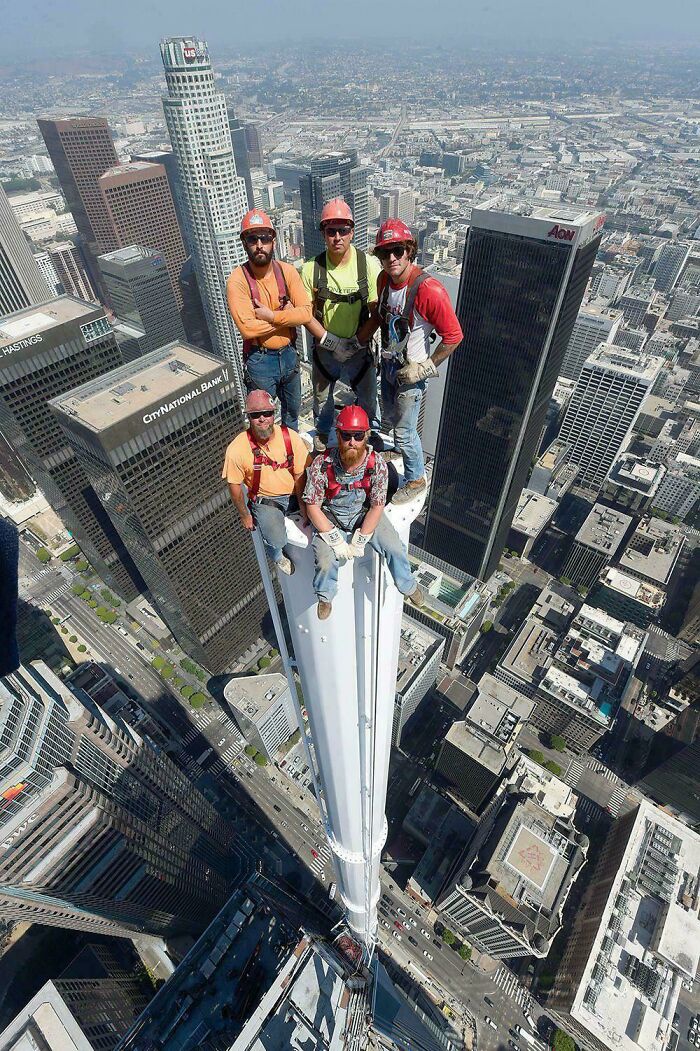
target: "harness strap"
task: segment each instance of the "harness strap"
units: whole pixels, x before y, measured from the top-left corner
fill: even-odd
[[[278,309],[282,310],[286,308],[291,301],[289,296],[284,273],[278,260],[272,259],[272,267],[277,286],[279,305]],[[251,269],[250,262],[246,261],[241,267],[246,278],[253,304],[256,300],[260,301],[259,284]],[[259,341],[254,339],[243,339],[243,360],[245,361],[251,352],[260,345]],[[290,345],[295,345],[297,336],[296,329],[291,328],[290,333]]]
[[[328,288],[327,256],[325,251],[315,257],[312,282],[313,290],[313,315],[318,322],[323,323],[323,313],[325,302],[352,304],[360,301],[362,305],[360,315],[359,326],[368,318],[368,270],[366,253],[356,250],[358,290],[347,293],[340,293]]]
[[[376,456],[375,450],[371,450],[365,464],[365,468],[362,478],[346,483],[339,482],[336,477],[331,454],[324,454],[323,460],[325,473],[327,478],[326,499],[333,500],[341,490],[364,489],[368,499],[373,477],[375,472]]]
[[[246,433],[253,453],[253,475],[252,482],[248,495],[249,506],[256,501],[260,486],[261,474],[263,466],[269,466],[272,470],[287,469],[293,475],[294,455],[289,430],[286,425],[281,425],[281,431],[285,448],[286,458],[281,463],[271,459],[269,455],[260,447],[248,429]]]

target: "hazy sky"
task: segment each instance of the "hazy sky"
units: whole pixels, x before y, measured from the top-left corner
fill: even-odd
[[[207,39],[212,49],[270,41],[341,38],[385,40],[388,51],[396,46],[396,37],[443,42],[492,40],[505,48],[561,41],[575,48],[577,40],[693,42],[700,41],[700,0],[397,0],[391,3],[366,0],[217,0],[1,0],[3,47],[0,63],[21,59],[22,55],[55,50],[65,54],[92,48],[98,51],[154,47],[161,36],[197,34]],[[280,53],[275,48],[265,54],[272,63]]]

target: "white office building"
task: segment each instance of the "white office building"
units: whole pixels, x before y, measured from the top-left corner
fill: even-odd
[[[206,318],[215,352],[233,365],[241,397],[243,391],[241,338],[229,313],[226,300],[226,281],[232,270],[246,259],[239,236],[242,217],[248,209],[245,181],[237,175],[227,114],[226,97],[216,87],[206,42],[192,38],[176,37],[161,41],[161,51],[168,93],[163,100],[164,113],[176,161],[181,188],[186,240],[192,247],[192,258]]]
[[[560,374],[564,378],[575,381],[579,378],[585,361],[601,342],[609,343],[613,342],[622,322],[622,314],[618,311],[597,308],[593,306],[585,306],[580,309],[568,344]]]
[[[33,255],[3,188],[0,185],[0,318],[23,308],[44,302],[51,298],[48,285]]]
[[[249,743],[263,753],[269,760],[273,760],[279,748],[285,743],[298,727],[298,719],[287,681],[284,675],[278,673],[233,679],[225,687],[224,696],[243,735]]]
[[[563,422],[559,438],[571,446],[570,460],[579,465],[578,483],[592,490],[600,489],[613,463],[623,447],[639,412],[642,402],[650,390],[663,362],[661,358],[644,356],[625,351],[615,346],[603,343],[585,362]]]

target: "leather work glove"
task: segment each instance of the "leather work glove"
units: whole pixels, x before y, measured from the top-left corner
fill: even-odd
[[[353,557],[363,557],[367,543],[371,540],[373,533],[363,534],[358,528],[353,534],[350,546],[353,552]]]
[[[323,337],[320,339],[319,344],[325,350],[330,353],[339,360],[345,360],[352,355],[348,353],[348,340],[326,331]]]
[[[343,537],[339,529],[334,528],[329,531],[318,533],[322,540],[332,548],[335,554],[338,559],[351,560],[354,556],[354,552],[352,547]]]
[[[424,361],[410,362],[401,368],[397,373],[397,380],[402,384],[416,383],[422,380],[432,378],[438,376],[438,370],[430,357]]]

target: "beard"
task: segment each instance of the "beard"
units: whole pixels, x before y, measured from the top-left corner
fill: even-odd
[[[252,264],[259,267],[264,267],[271,261],[274,251],[274,242],[267,246],[260,244],[254,248],[250,248],[246,246],[246,251],[249,259]]]
[[[367,442],[360,446],[347,446],[339,448],[341,462],[346,469],[355,467],[363,459],[366,454],[367,448]]]
[[[251,427],[254,438],[259,442],[266,442],[272,435],[274,428],[274,419],[268,424],[262,425],[255,421],[251,421]]]

